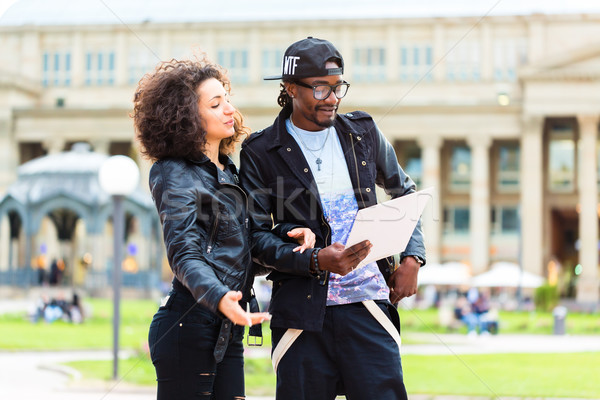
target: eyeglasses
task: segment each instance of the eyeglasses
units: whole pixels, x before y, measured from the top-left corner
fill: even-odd
[[[319,100],[324,100],[328,98],[333,90],[337,99],[341,99],[346,95],[350,85],[348,82],[344,81],[340,83],[333,85],[320,84],[314,85],[310,85],[300,81],[293,82],[300,86],[313,89],[313,95],[314,99]]]

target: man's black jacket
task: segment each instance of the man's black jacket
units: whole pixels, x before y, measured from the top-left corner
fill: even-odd
[[[308,227],[316,234],[316,247],[325,247],[331,244],[331,229],[324,216],[316,183],[302,151],[292,136],[287,132],[285,121],[291,113],[291,107],[284,107],[272,126],[250,136],[242,145],[240,172],[240,182],[249,195],[249,207],[255,220],[252,229],[253,254],[261,254],[260,261],[275,270],[268,276],[273,282],[273,291],[269,310],[273,316],[271,323],[273,327],[320,331],[324,319],[327,291],[327,280],[320,281],[309,273],[310,250],[302,254],[291,252],[296,245],[291,242],[286,243],[272,228],[272,224],[287,223]],[[375,185],[383,187],[387,194],[394,198],[415,192],[415,184],[404,172],[399,165],[393,148],[376,126],[370,115],[360,111],[337,115],[335,126],[345,157],[359,209],[377,204]],[[421,227],[419,222],[402,256],[415,255],[425,260],[425,251]],[[378,261],[379,267],[387,281],[394,268],[393,258]]]

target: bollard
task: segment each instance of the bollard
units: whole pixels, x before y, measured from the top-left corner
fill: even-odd
[[[554,324],[553,333],[555,335],[564,335],[566,332],[566,322],[567,308],[563,306],[558,306],[553,309]]]

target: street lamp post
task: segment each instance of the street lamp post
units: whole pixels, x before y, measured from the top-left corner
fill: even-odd
[[[113,204],[113,237],[114,235],[113,262],[113,379],[118,379],[118,361],[119,339],[120,309],[121,265],[123,257],[124,225],[125,215],[123,207],[123,202],[124,198],[135,190],[139,182],[139,170],[135,162],[130,158],[125,156],[117,155],[109,158],[103,163],[99,171],[99,178],[100,184],[103,190],[112,196]]]

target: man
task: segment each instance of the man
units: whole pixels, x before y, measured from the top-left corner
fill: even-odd
[[[399,317],[392,304],[417,292],[417,271],[424,262],[425,251],[419,223],[401,258],[401,264],[395,271],[393,257],[354,269],[367,254],[371,245],[366,241],[344,249],[356,212],[360,209],[376,204],[375,185],[382,186],[393,198],[414,192],[415,185],[398,164],[393,148],[378,129],[370,116],[361,111],[337,115],[337,109],[349,86],[342,78],[344,65],[342,56],[330,42],[310,37],[292,44],[285,52],[281,76],[266,79],[282,79],[282,89],[278,101],[283,108],[273,125],[252,135],[242,146],[240,178],[249,195],[250,207],[255,213],[256,219],[253,229],[254,243],[273,271],[268,278],[274,282],[270,310],[272,316],[273,362],[277,375],[277,399],[334,399],[337,393],[352,399],[406,399],[399,349]],[[293,253],[293,244],[284,242],[270,232],[273,224],[285,222],[310,227],[317,236],[315,250],[303,254]]]

